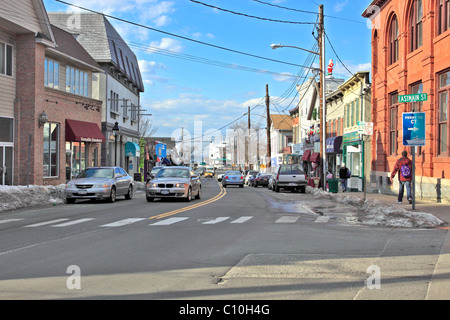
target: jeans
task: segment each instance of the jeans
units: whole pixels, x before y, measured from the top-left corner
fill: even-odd
[[[408,200],[412,200],[411,193],[411,181],[399,181],[399,187],[398,202],[402,202],[404,191],[405,186],[406,184],[407,198]]]
[[[347,191],[347,180],[349,179],[340,179],[342,188],[344,192]]]

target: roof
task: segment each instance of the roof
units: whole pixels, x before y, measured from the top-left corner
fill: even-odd
[[[130,81],[143,93],[144,87],[137,59],[134,53],[104,15],[92,13],[79,13],[79,21],[74,24],[68,23],[73,14],[64,12],[48,12],[51,23],[68,32],[75,36],[77,40],[95,60],[99,65],[104,63],[112,65]]]
[[[60,53],[66,56],[73,58],[78,61],[92,68],[96,69],[101,70],[100,65],[96,62],[76,39],[69,33],[53,25],[51,25],[57,47],[52,50]]]
[[[270,115],[273,126],[273,128],[276,130],[292,130],[293,126],[292,125],[292,120],[290,116],[288,115],[274,114]]]

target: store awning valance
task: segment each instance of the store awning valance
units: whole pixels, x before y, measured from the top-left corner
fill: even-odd
[[[311,153],[311,150],[305,150],[305,151],[302,157],[302,161],[309,161]]]
[[[310,158],[310,161],[313,162],[320,162],[320,153],[313,153]]]
[[[338,136],[334,137],[331,137],[326,140],[326,152],[329,153],[339,153],[341,152],[340,148],[342,143],[342,136]]]
[[[140,146],[137,144],[133,142],[128,141],[125,145],[125,156],[130,157],[140,157]]]
[[[66,119],[66,141],[81,142],[100,143],[104,143],[106,140],[98,125],[95,123],[87,122],[76,120]]]

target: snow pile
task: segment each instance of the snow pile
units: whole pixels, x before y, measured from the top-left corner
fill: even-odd
[[[25,186],[0,186],[0,212],[3,211],[23,208],[27,207],[51,204],[59,204],[63,203],[64,195],[64,189],[65,185],[63,184],[56,186],[42,186],[30,185],[29,187]]]
[[[390,227],[423,228],[433,228],[444,224],[444,222],[431,214],[423,212],[413,212],[391,204],[387,204],[374,199],[364,199],[346,194],[339,194],[326,192],[320,189],[314,188],[307,186],[307,192],[312,194],[315,197],[326,198],[338,203],[355,206],[359,210],[358,219],[362,224],[375,226]]]

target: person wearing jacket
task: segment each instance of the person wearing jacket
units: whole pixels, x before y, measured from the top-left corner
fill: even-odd
[[[412,162],[407,156],[407,151],[402,151],[402,157],[398,159],[391,174],[390,180],[392,184],[393,180],[398,171],[399,186],[399,190],[398,199],[397,203],[402,203],[405,185],[406,186],[407,198],[410,204],[412,204],[411,190],[412,172]]]
[[[347,190],[347,183],[348,179],[350,176],[350,172],[348,168],[346,168],[345,163],[342,163],[339,172],[339,176],[343,192],[346,192]]]

